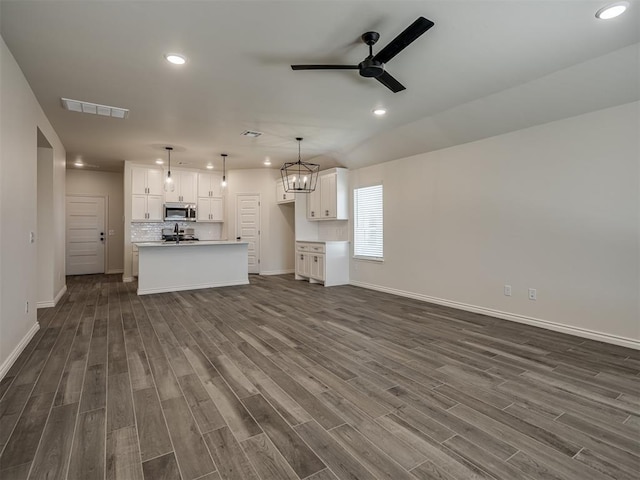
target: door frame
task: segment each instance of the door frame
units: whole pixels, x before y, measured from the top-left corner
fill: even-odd
[[[108,248],[109,242],[108,236],[109,216],[109,195],[77,194],[65,194],[65,263],[66,265],[67,253],[67,244],[66,237],[67,233],[66,214],[66,208],[67,198],[71,197],[76,198],[90,197],[95,198],[102,198],[104,201],[104,229],[105,233],[104,256],[103,274],[107,274],[108,270],[109,260]]]
[[[262,222],[261,195],[258,191],[257,193],[235,193],[235,238],[237,239],[239,235],[238,213],[239,203],[239,197],[244,196],[258,196],[258,209],[259,213],[258,226],[258,235],[259,239],[258,254],[258,275],[260,275],[262,267],[261,261],[262,251],[262,240],[261,242],[262,234],[261,236],[262,231],[261,224]]]

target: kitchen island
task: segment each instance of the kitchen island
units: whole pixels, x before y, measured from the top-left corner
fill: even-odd
[[[248,243],[237,241],[183,241],[179,243],[171,242],[144,242],[136,243],[139,253],[138,295],[236,285],[248,284]]]

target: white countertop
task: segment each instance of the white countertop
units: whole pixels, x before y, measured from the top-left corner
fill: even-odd
[[[135,244],[138,248],[149,247],[179,247],[202,246],[225,245],[247,245],[248,242],[239,241],[217,240],[208,240],[204,241],[182,241],[178,243],[174,242],[166,242],[162,241],[150,242],[135,242]]]
[[[324,241],[312,240],[307,240],[297,239],[296,242],[299,243],[312,243],[321,244],[342,243],[347,243],[350,241],[346,240],[328,240]]]

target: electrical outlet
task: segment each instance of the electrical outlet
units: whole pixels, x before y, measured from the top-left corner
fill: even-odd
[[[29,238],[29,242],[32,243],[36,242],[35,241],[35,232],[30,232]]]
[[[528,294],[529,300],[537,300],[537,290],[533,288],[529,288],[528,290]]]
[[[504,285],[504,295],[507,296],[511,296],[512,292],[511,287],[511,285]]]
[[[25,303],[25,313],[29,313],[29,303],[27,300]]]

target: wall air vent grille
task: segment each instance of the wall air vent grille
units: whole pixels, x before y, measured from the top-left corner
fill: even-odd
[[[66,109],[70,111],[82,113],[95,114],[100,116],[104,116],[123,119],[128,117],[129,113],[128,109],[97,104],[94,103],[75,100],[65,98],[61,98],[62,106]]]

